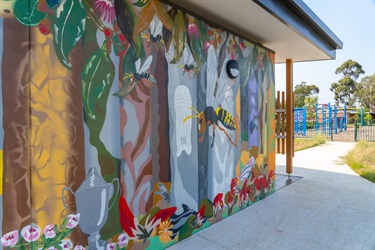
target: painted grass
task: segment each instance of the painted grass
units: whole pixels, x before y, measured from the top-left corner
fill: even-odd
[[[295,151],[298,151],[313,147],[317,146],[326,142],[326,139],[323,137],[319,135],[318,135],[314,138],[295,138],[294,143],[294,147]]]
[[[375,183],[375,142],[369,142],[359,141],[353,150],[349,151],[345,158],[346,163],[358,174],[363,177]]]

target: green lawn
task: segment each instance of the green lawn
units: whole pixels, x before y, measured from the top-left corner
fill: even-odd
[[[324,137],[318,135],[314,138],[295,138],[294,143],[294,150],[297,151],[313,147],[318,145],[323,144],[327,141],[326,140]]]
[[[357,173],[361,176],[375,183],[375,142],[369,142],[359,141],[353,150],[349,151],[345,158],[346,163]]]

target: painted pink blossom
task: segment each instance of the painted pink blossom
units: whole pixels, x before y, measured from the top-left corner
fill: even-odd
[[[50,224],[46,226],[43,231],[45,238],[50,239],[50,238],[54,238],[56,235],[56,233],[54,229],[54,225],[52,224]]]
[[[196,24],[195,23],[192,23],[188,24],[188,26],[187,31],[189,36],[192,37],[196,37],[196,38],[200,36],[199,30]]]
[[[97,12],[99,12],[104,21],[107,21],[112,24],[115,18],[115,11],[114,6],[111,0],[96,0],[95,3],[95,8]]]
[[[239,46],[240,44],[240,49],[243,50],[246,48],[244,43],[240,43]]]
[[[205,53],[208,53],[208,50],[211,45],[211,42],[209,41],[204,42],[204,45],[203,45]]]
[[[116,244],[114,243],[108,243],[106,247],[106,250],[112,250],[116,249]]]
[[[72,214],[68,215],[68,223],[66,227],[70,229],[74,228],[78,225],[80,216],[79,212],[78,214]]]
[[[74,248],[74,250],[85,250],[85,247],[84,247],[80,245],[76,245]]]
[[[129,238],[127,234],[122,233],[122,234],[119,235],[118,240],[119,245],[122,249],[125,245],[127,245],[129,241]]]
[[[33,242],[39,238],[41,234],[41,228],[34,223],[33,223],[29,225],[24,227],[21,231],[21,234],[26,241],[29,242]]]
[[[58,245],[64,250],[69,250],[73,248],[73,244],[72,243],[69,239],[66,239],[61,241],[62,243]]]
[[[19,237],[18,235],[18,231],[16,230],[14,230],[4,235],[1,239],[2,246],[6,247],[10,247],[14,246],[17,242]]]

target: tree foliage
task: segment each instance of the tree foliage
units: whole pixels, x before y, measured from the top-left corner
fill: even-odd
[[[362,66],[357,62],[349,59],[336,69],[335,73],[340,75],[342,78],[336,82],[332,83],[330,89],[334,94],[334,98],[337,105],[340,103],[344,104],[350,107],[354,107],[356,101],[356,97],[354,94],[357,90],[357,83],[356,81],[360,75],[366,72],[362,70]]]
[[[308,121],[309,120],[315,119],[316,115],[316,105],[318,102],[318,97],[316,96],[309,96],[305,98],[306,116]]]
[[[356,96],[363,107],[370,109],[371,113],[375,111],[375,73],[371,76],[367,76],[362,78],[360,83],[358,83],[357,87],[357,91],[355,92],[355,96]]]
[[[305,104],[305,98],[307,97],[311,97],[319,93],[319,87],[318,87],[315,85],[307,85],[304,81],[300,83],[302,84],[298,84],[295,86],[294,95],[294,106],[297,107],[303,107]]]

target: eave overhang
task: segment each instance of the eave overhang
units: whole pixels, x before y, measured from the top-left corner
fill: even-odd
[[[270,49],[276,53],[276,63],[283,63],[287,59],[291,59],[296,62],[335,59],[336,55],[336,50],[343,48],[343,43],[317,16],[302,0],[241,0],[235,1],[223,0],[219,1],[197,0],[163,0],[163,2],[179,7],[186,11],[203,19],[211,24],[230,31],[235,34],[243,37],[255,43]]]

